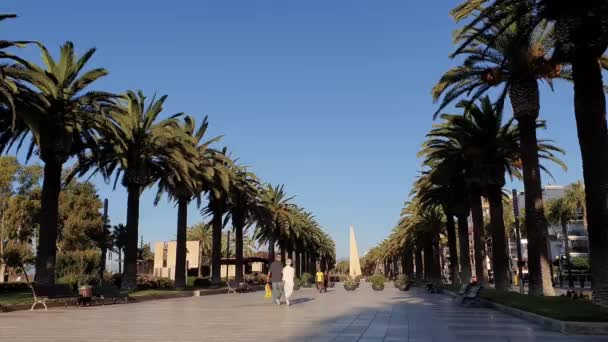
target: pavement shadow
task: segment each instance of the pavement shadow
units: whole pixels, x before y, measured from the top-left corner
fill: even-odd
[[[314,300],[314,298],[310,297],[305,297],[303,298],[295,298],[290,300],[290,304],[293,305],[303,304]]]

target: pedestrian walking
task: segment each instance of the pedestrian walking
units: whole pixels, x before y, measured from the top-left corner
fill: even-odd
[[[291,266],[292,264],[292,260],[287,258],[286,265],[282,271],[282,276],[284,291],[285,300],[287,305],[290,306],[290,299],[293,293],[295,273],[295,269]]]
[[[283,265],[275,256],[275,260],[271,263],[267,277],[267,282],[271,283],[272,289],[272,294],[273,302],[280,306],[283,292],[283,275],[282,277]]]

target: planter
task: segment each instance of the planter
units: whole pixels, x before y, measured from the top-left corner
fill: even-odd
[[[331,288],[334,288],[335,286],[335,282],[329,282],[328,286]]]
[[[384,284],[372,284],[372,286],[373,290],[378,291],[382,291],[384,288]]]
[[[348,291],[354,291],[358,286],[359,285],[351,284],[345,284],[343,285],[345,290]]]

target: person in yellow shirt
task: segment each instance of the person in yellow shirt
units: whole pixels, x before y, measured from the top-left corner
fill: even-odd
[[[316,273],[316,281],[319,292],[322,292],[324,289],[324,275],[323,273],[319,268]]]

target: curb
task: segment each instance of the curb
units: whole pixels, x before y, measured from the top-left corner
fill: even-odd
[[[551,318],[526,311],[497,303],[484,299],[480,299],[481,304],[485,307],[492,308],[502,312],[534,323],[540,325],[546,329],[552,331],[560,332],[564,334],[603,335],[608,335],[608,322],[585,322],[563,321]],[[454,297],[460,297],[455,293],[444,289],[441,293]]]
[[[227,287],[223,287],[223,288],[186,291],[176,291],[172,293],[156,294],[137,296],[133,297],[129,296],[128,304],[140,303],[153,300],[173,299],[213,295],[223,294],[227,294]],[[16,304],[14,305],[0,305],[0,313],[4,312],[25,311],[31,309],[31,304]],[[64,302],[48,302],[47,304],[48,308],[59,307],[63,307],[65,306]],[[264,290],[264,286],[258,286],[253,286],[250,292],[255,292]],[[74,305],[68,305],[68,308],[72,308]],[[122,302],[120,302],[116,304],[122,304]],[[107,304],[110,305],[116,305],[114,304]],[[97,306],[102,306],[100,305],[94,305]]]

